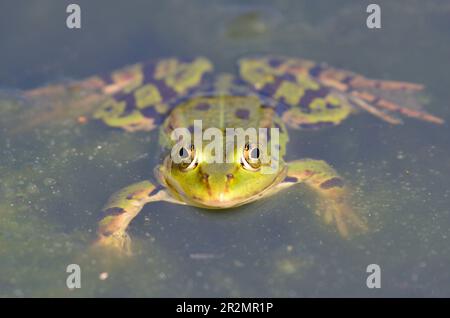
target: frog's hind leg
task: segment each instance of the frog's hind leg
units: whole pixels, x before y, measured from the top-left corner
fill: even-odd
[[[384,120],[393,124],[398,124],[402,123],[400,116],[410,117],[437,124],[442,124],[444,121],[440,118],[426,112],[423,108],[418,97],[420,92],[424,89],[423,85],[414,83],[397,81],[370,79],[358,74],[349,71],[337,69],[324,64],[318,64],[307,72],[314,75],[320,82],[329,87],[346,94],[351,102],[353,106],[369,112],[374,115]]]
[[[312,129],[339,124],[351,114],[359,110],[364,110],[379,118],[392,124],[402,124],[401,116],[411,117],[441,125],[444,120],[426,112],[421,105],[418,94],[423,89],[423,85],[405,82],[378,80],[369,79],[361,75],[348,71],[334,68],[324,63],[316,63],[312,61],[294,58],[268,56],[264,57],[246,58],[239,61],[239,74],[242,79],[263,95],[271,97],[277,102],[276,111],[291,128]]]
[[[317,193],[319,199],[315,212],[327,224],[334,225],[343,238],[348,238],[355,234],[367,232],[368,228],[365,220],[354,211],[349,202],[349,198],[351,194],[343,179],[326,162],[319,160],[306,159],[302,160],[298,160],[288,163],[288,172],[287,176],[280,186],[281,187],[291,186],[298,183],[304,183]]]
[[[25,107],[17,115],[21,125],[16,125],[9,130],[9,134],[15,134],[27,132],[36,128],[62,122],[68,120],[72,120],[81,124],[85,123],[101,102],[105,100],[107,96],[102,92],[101,88],[103,84],[99,78],[92,77],[85,80],[76,82],[66,82],[57,84],[53,84],[38,88],[26,91],[21,91],[17,93],[17,100]]]
[[[34,127],[47,122],[61,118],[66,119],[74,117],[80,123],[85,123],[92,119],[100,120],[108,126],[119,128],[129,131],[149,131],[157,127],[164,120],[172,105],[170,102],[186,95],[205,83],[207,76],[213,69],[212,63],[204,57],[182,60],[174,58],[160,59],[128,66],[108,74],[91,77],[83,80],[47,86],[24,92],[23,96],[38,106],[39,118],[33,113],[30,117],[30,126]]]
[[[172,58],[157,60],[142,64],[138,64],[125,70],[120,70],[113,73],[108,77],[111,84],[105,88],[107,93],[111,95],[94,114],[94,118],[101,120],[108,126],[121,128],[127,131],[149,131],[159,126],[164,120],[169,112],[180,98],[187,96],[204,84],[208,74],[212,71],[213,67],[210,61],[201,57],[188,60],[183,60]]]
[[[354,91],[350,94],[355,98],[351,99],[355,104],[377,116],[384,120],[394,124],[399,124],[403,122],[395,115],[401,115],[437,124],[443,124],[444,120],[440,118],[423,111],[418,103],[417,99],[414,95],[415,91],[407,90],[383,91],[376,89],[372,89],[371,92],[367,91],[363,92],[358,91]],[[368,105],[377,111],[372,112],[366,107]],[[399,102],[395,102],[396,99]]]
[[[317,129],[339,124],[355,111],[345,94],[326,86],[307,72],[316,64],[305,60],[278,57],[244,58],[239,61],[239,77],[264,97],[271,101],[271,105],[277,114],[289,127],[297,129]]]
[[[94,117],[94,113],[103,105],[110,102],[113,95],[126,90],[139,82],[140,78],[139,71],[140,64],[130,66],[126,67],[114,73],[110,74],[95,76],[80,80],[66,81],[59,83],[51,84],[21,92],[21,99],[29,106],[21,119],[21,125],[12,130],[13,134],[25,132],[44,125],[71,119],[81,124],[85,124]]]

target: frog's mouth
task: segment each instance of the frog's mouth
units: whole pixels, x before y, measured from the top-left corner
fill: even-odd
[[[238,196],[231,199],[226,197],[225,194],[221,195],[217,198],[213,199],[207,199],[188,194],[185,192],[175,179],[168,174],[163,176],[163,182],[173,197],[187,204],[208,209],[226,209],[241,206],[249,203],[276,192],[276,188],[285,177],[287,173],[287,166],[284,166],[279,172],[269,185],[254,194],[250,196],[240,197]]]

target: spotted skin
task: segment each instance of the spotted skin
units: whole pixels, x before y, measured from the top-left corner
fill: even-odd
[[[127,187],[113,195],[105,207],[103,217],[99,224],[98,237],[95,246],[110,247],[130,253],[130,239],[126,232],[128,225],[147,203],[165,201],[215,210],[240,206],[269,196],[301,182],[317,193],[318,200],[315,212],[326,223],[334,226],[342,237],[348,238],[357,233],[365,233],[368,229],[367,222],[352,209],[350,201],[351,189],[329,164],[321,160],[307,159],[284,162],[289,137],[287,128],[312,129],[335,126],[357,111],[364,110],[394,124],[399,123],[398,115],[414,117],[435,123],[442,123],[440,119],[426,113],[421,109],[397,104],[392,97],[399,92],[408,94],[422,89],[421,85],[399,82],[371,80],[350,72],[332,68],[327,65],[299,59],[264,57],[239,60],[239,75],[221,74],[214,77],[208,77],[213,65],[204,58],[182,61],[175,59],[167,59],[146,64],[138,64],[100,78],[94,82],[110,98],[97,110],[95,117],[110,126],[124,129],[128,131],[159,129],[159,145],[164,155],[160,164],[154,169],[156,181],[143,181]],[[266,153],[258,149],[269,161],[263,164],[259,158],[255,167],[249,164],[250,143],[228,147],[227,142],[208,152],[212,138],[223,138],[228,128],[238,128],[243,130],[265,128],[270,132],[265,139],[270,150]],[[212,128],[218,128],[218,134],[202,140],[200,149],[193,147],[191,141],[183,141],[188,160],[187,164],[174,162],[170,151],[182,143],[171,138],[179,127],[192,132],[199,130],[205,135]],[[274,161],[279,164],[270,174],[263,173]],[[212,160],[222,149],[224,157],[222,163]],[[280,138],[274,141],[272,129],[277,129]],[[260,147],[261,140],[257,140],[256,145]],[[201,126],[195,121],[201,119]]]
[[[194,88],[201,86],[204,82],[207,74],[212,71],[212,64],[206,58],[197,58],[192,60],[182,61],[174,58],[170,58],[150,63],[133,65],[103,78],[107,85],[103,90],[115,92],[101,106],[98,111],[94,114],[94,118],[104,121],[107,125],[124,129],[128,131],[144,130],[149,131],[161,124],[170,109],[170,101],[181,96],[189,94]]]
[[[276,112],[283,117],[290,127],[311,129],[337,125],[357,110],[366,111],[392,124],[398,124],[402,123],[400,116],[411,117],[438,124],[442,124],[443,120],[424,111],[418,102],[415,93],[423,89],[422,85],[411,83],[368,79],[358,74],[351,72],[334,68],[324,64],[318,64],[307,60],[279,57],[259,57],[255,58],[244,58],[239,61],[239,73],[242,79],[262,94],[272,96],[280,102]],[[397,104],[395,100],[404,101],[403,105]]]

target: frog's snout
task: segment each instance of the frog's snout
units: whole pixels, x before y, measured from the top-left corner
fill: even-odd
[[[199,172],[202,183],[205,185],[209,197],[214,200],[216,199],[220,201],[225,200],[225,196],[229,190],[229,187],[233,180],[236,169],[235,165],[231,164],[205,164],[200,167]]]

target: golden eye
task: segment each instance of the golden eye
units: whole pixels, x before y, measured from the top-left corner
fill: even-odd
[[[176,157],[177,160],[172,159],[179,168],[179,169],[183,171],[187,171],[192,169],[196,167],[198,164],[198,160],[195,149],[193,145],[189,145],[191,146],[184,146],[180,147],[180,148],[176,154],[177,158]]]
[[[241,163],[244,168],[251,171],[258,171],[261,166],[261,154],[260,149],[256,146],[258,145],[250,144],[246,144],[244,148],[243,154],[241,158]]]

